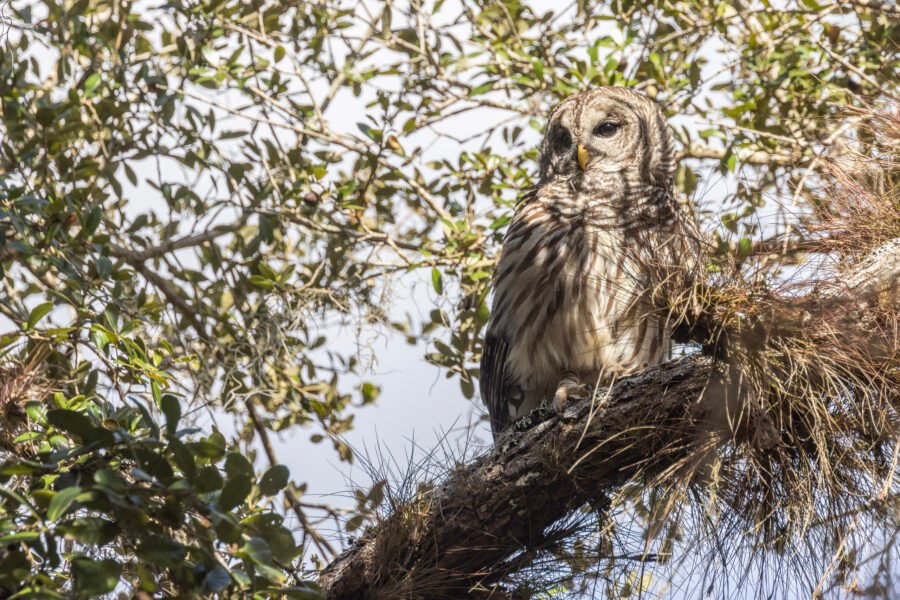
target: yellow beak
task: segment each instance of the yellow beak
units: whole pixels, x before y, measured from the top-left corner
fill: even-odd
[[[579,166],[584,171],[591,158],[589,153],[583,145],[579,144],[577,150],[577,159]]]

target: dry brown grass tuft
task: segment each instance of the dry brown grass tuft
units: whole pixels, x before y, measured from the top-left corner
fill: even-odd
[[[859,146],[900,149],[900,115],[895,111],[854,112],[851,116],[866,124],[857,130],[858,138],[824,159],[828,170],[817,193],[820,200],[795,233],[814,268],[799,269],[786,283],[784,272],[787,256],[748,264],[712,256],[707,263],[716,263],[715,274],[666,275],[674,290],[664,280],[659,291],[680,324],[682,338],[700,342],[724,364],[721,380],[713,382],[702,400],[710,432],[717,440],[715,451],[700,447],[653,477],[651,483],[668,491],[666,501],[656,503],[648,523],[679,519],[688,504],[702,496],[706,513],[697,536],[717,544],[744,545],[755,560],[788,555],[805,569],[816,553],[833,553],[815,582],[819,594],[841,565],[851,578],[853,560],[874,536],[860,535],[855,546],[850,540],[863,528],[892,523],[900,487],[900,263],[900,171],[897,153],[862,156]],[[667,528],[657,523],[651,538]],[[690,278],[703,284],[684,286]]]

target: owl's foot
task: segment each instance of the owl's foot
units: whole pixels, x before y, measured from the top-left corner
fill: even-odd
[[[552,402],[552,407],[556,412],[561,414],[570,398],[587,398],[592,392],[591,386],[586,384],[582,384],[577,374],[570,372],[566,372],[560,380]]]

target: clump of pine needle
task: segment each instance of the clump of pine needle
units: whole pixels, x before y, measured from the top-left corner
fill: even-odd
[[[766,260],[730,263],[717,257],[716,274],[666,275],[657,291],[693,341],[701,341],[723,367],[702,401],[710,435],[697,440],[697,449],[653,477],[650,487],[666,490],[652,507],[644,547],[649,549],[702,500],[692,539],[711,543],[723,561],[745,551],[743,559],[763,563],[788,557],[805,572],[805,586],[820,594],[830,585],[851,586],[867,545],[877,553],[878,539],[890,546],[897,530],[894,520],[900,482],[900,265],[877,256],[900,256],[900,182],[896,149],[900,149],[900,115],[896,112],[861,111],[851,116],[866,124],[858,133],[889,152],[873,156],[854,155],[848,145],[818,159],[824,170],[813,208],[801,221],[790,242]],[[796,267],[795,247],[801,249],[809,267]],[[784,271],[788,262],[796,271],[789,278]],[[685,286],[689,279],[703,283]]]

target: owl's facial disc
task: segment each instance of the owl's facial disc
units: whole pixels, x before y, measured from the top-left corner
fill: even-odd
[[[583,92],[563,100],[552,112],[541,148],[540,179],[542,183],[558,180],[580,185],[586,182],[593,185],[613,174],[631,172],[654,185],[670,185],[674,170],[674,155],[672,135],[661,109],[654,101],[639,92],[619,87],[605,87]]]
[[[561,103],[553,116],[544,142],[542,171],[546,177],[584,176],[594,172],[616,172],[634,161],[635,149],[633,144],[635,116],[630,108],[611,98],[599,98],[585,106],[577,101],[577,97]]]
[[[593,130],[593,135],[603,138],[612,138],[618,134],[622,127],[621,123],[607,120],[599,123]],[[584,144],[578,143],[577,158],[578,164],[582,171],[587,170],[588,165],[592,157],[590,152]]]

